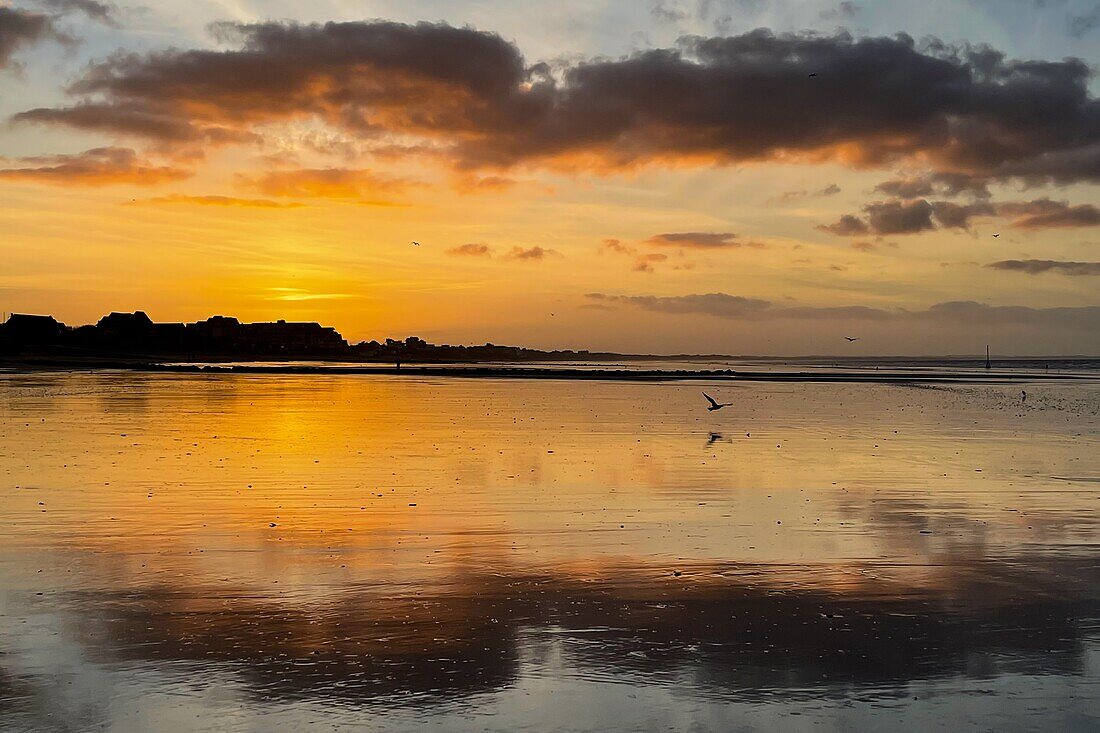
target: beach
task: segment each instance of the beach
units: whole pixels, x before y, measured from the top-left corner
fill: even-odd
[[[0,730],[375,730],[898,729],[1091,730],[1100,720],[1094,691],[1099,675],[1100,384],[1090,379],[1017,378],[963,383],[720,379],[460,379],[402,370],[403,374],[97,371],[0,374]],[[708,414],[701,390],[732,406]]]

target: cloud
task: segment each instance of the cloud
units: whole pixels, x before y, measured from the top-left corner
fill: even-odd
[[[13,56],[19,50],[43,40],[50,39],[62,40],[64,37],[57,33],[49,16],[0,5],[0,69],[9,68],[13,63]]]
[[[473,193],[500,192],[514,187],[517,183],[516,179],[495,175],[478,176],[474,175],[460,175],[454,177],[452,182],[455,189],[460,193],[469,194]]]
[[[1100,25],[1100,3],[1097,3],[1090,11],[1082,15],[1075,15],[1071,14],[1067,16],[1067,21],[1068,31],[1071,36],[1078,39],[1082,38]]]
[[[947,228],[960,228],[965,229],[969,228],[971,218],[979,216],[993,216],[997,214],[997,210],[993,205],[986,202],[978,202],[966,205],[943,201],[931,202],[933,213],[940,226]]]
[[[937,324],[967,323],[974,327],[1004,325],[1051,327],[1090,331],[1100,328],[1100,306],[1040,308],[1020,306],[993,306],[972,301],[952,301],[936,304],[925,310],[885,309],[861,306],[817,307],[808,306],[790,307],[774,307],[770,301],[718,293],[672,296],[637,295],[633,296],[590,293],[586,297],[598,303],[627,305],[653,312],[681,315],[703,315],[726,319],[751,320],[821,320],[836,319],[891,323],[927,322]]]
[[[636,252],[635,248],[625,244],[618,239],[610,238],[602,241],[600,251],[602,252],[606,251],[615,253],[632,255]]]
[[[454,256],[489,256],[491,253],[491,248],[485,244],[477,243],[466,243],[447,250],[447,254]]]
[[[116,9],[113,4],[100,2],[96,0],[38,0],[38,3],[52,11],[63,14],[71,12],[82,12],[90,18],[112,26],[116,25],[113,15]]]
[[[841,236],[849,236],[864,235],[870,232],[870,228],[866,223],[854,215],[847,214],[841,216],[838,221],[828,225],[820,225],[816,228],[820,230]]]
[[[998,216],[1009,218],[1013,227],[1028,229],[1095,226],[1100,225],[1100,209],[1091,204],[1071,205],[1067,202],[1044,198],[1030,201],[1005,202],[998,204],[981,201],[965,204],[943,201],[929,202],[925,199],[899,200],[871,203],[864,207],[867,217],[865,221],[853,215],[844,215],[834,224],[817,226],[820,230],[843,236],[854,236],[872,233],[880,235],[917,233],[937,228],[936,224],[945,228],[969,228],[971,218],[978,216]]]
[[[325,168],[321,169],[300,169],[271,171],[255,176],[240,176],[242,183],[266,195],[281,197],[306,198],[356,199],[362,202],[380,205],[397,205],[386,197],[403,192],[412,185],[410,181],[385,175],[366,169]]]
[[[917,233],[935,228],[931,218],[933,211],[933,206],[923,199],[908,202],[892,201],[872,203],[866,206],[869,227],[872,232],[883,235]]]
[[[37,108],[18,113],[11,118],[13,122],[32,122],[48,124],[64,124],[79,130],[119,134],[153,139],[163,145],[182,142],[205,142],[211,144],[258,142],[261,138],[256,133],[223,125],[202,124],[193,122],[184,117],[134,104],[108,104],[85,102],[66,108]]]
[[[1031,229],[1042,228],[1100,226],[1100,209],[1091,204],[1070,205],[1067,201],[1053,201],[1049,197],[1028,202],[1009,202],[998,205],[998,212],[1003,216],[1011,218],[1013,227]]]
[[[650,12],[653,17],[658,21],[664,23],[674,23],[683,21],[689,18],[691,14],[687,11],[677,6],[673,0],[653,0]]]
[[[194,195],[173,194],[165,196],[148,198],[134,202],[141,204],[182,204],[204,206],[234,207],[249,208],[301,208],[302,204],[294,202],[280,202],[267,199],[241,198],[218,195]]]
[[[926,176],[906,179],[895,179],[882,182],[875,187],[875,191],[899,198],[914,198],[931,195],[933,191],[932,183]]]
[[[778,196],[775,200],[780,203],[787,203],[801,199],[813,197],[824,197],[834,195],[842,191],[841,187],[835,183],[831,183],[821,189],[812,191],[808,190],[800,190],[784,192]]]
[[[713,249],[739,247],[744,243],[737,240],[737,234],[725,232],[675,232],[654,235],[645,240],[648,244],[656,246],[669,246],[702,249]]]
[[[1020,272],[1033,275],[1049,272],[1055,272],[1075,276],[1100,275],[1100,262],[1082,262],[1030,259],[1028,260],[1007,260],[990,263],[986,267],[1002,270]]]
[[[951,172],[939,172],[905,178],[891,179],[876,185],[875,190],[893,197],[907,199],[929,196],[935,194],[942,196],[953,197],[964,193],[976,198],[988,198],[990,194],[985,181],[967,174]]]
[[[857,241],[850,244],[850,248],[863,252],[871,252],[877,250],[877,245],[869,241]]]
[[[819,17],[824,20],[839,21],[849,21],[854,19],[861,9],[860,6],[850,0],[843,0],[834,8],[821,11]]]
[[[1100,180],[1100,104],[1088,91],[1089,68],[1082,60],[1016,61],[987,46],[955,46],[931,39],[918,44],[906,35],[854,38],[850,35],[776,34],[763,28],[737,37],[684,37],[675,47],[648,50],[618,59],[584,59],[566,64],[553,74],[546,63],[527,64],[518,48],[494,33],[427,23],[413,25],[376,21],[303,25],[290,23],[218,24],[218,38],[233,45],[225,50],[198,49],[119,54],[93,64],[70,88],[76,104],[16,119],[87,126],[93,123],[101,130],[164,140],[164,133],[257,135],[266,124],[317,119],[355,138],[395,136],[442,150],[460,170],[538,166],[601,172],[654,164],[725,164],[774,159],[811,162],[832,160],[854,166],[878,166],[908,162],[985,181],[1017,177],[1060,182]],[[137,125],[134,120],[157,120],[159,125]]]
[[[648,253],[637,256],[632,267],[632,271],[639,272],[654,272],[653,264],[667,261],[668,256],[662,253]]]
[[[345,293],[314,293],[298,288],[274,287],[268,289],[276,294],[266,298],[266,300],[296,302],[322,300],[335,300],[361,297],[357,295]]]
[[[539,246],[535,246],[530,248],[524,248],[516,246],[511,249],[508,253],[504,255],[504,259],[527,261],[539,261],[551,257],[560,257],[561,255],[556,250],[543,248]]]
[[[650,295],[634,296],[612,295],[600,293],[589,293],[587,298],[606,304],[614,303],[631,305],[649,311],[679,314],[704,313],[725,318],[733,318],[761,312],[768,309],[771,304],[765,300],[730,295],[723,293],[663,297]]]
[[[120,184],[154,185],[171,181],[177,181],[191,176],[193,172],[181,168],[153,165],[142,159],[130,148],[107,147],[88,150],[78,154],[31,157],[20,159],[21,167],[0,169],[0,180],[71,186],[90,186]]]

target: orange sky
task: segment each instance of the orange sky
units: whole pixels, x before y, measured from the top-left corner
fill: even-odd
[[[983,81],[981,61],[889,41],[896,30],[915,34],[936,20],[878,9],[846,19],[857,30],[810,48],[788,31],[836,32],[836,22],[803,10],[745,19],[729,29],[697,9],[675,18],[610,2],[600,18],[579,11],[571,26],[551,10],[539,10],[550,31],[541,38],[511,6],[494,19],[456,3],[445,26],[388,25],[362,17],[437,21],[438,6],[352,8],[325,3],[297,21],[351,20],[341,28],[265,22],[289,15],[286,5],[254,2],[243,11],[212,3],[200,9],[206,20],[247,24],[200,29],[157,3],[144,15],[120,4],[105,21],[79,12],[57,15],[14,3],[7,12],[46,19],[48,28],[1,54],[4,116],[12,119],[0,150],[1,303],[4,311],[51,313],[71,324],[90,322],[109,311],[144,309],[156,320],[195,320],[218,312],[243,319],[316,319],[354,340],[417,335],[435,341],[662,352],[803,353],[953,353],[978,351],[988,341],[1001,353],[1100,353],[1095,172],[1079,162],[1100,149],[1097,103],[1071,64],[1039,76],[1011,64],[1014,57],[1059,59],[1082,47],[1060,27],[1036,46],[1006,19],[996,41],[1007,54],[998,75]],[[974,88],[927,117],[945,74],[963,73]],[[773,67],[748,54],[746,31],[767,24]],[[1001,95],[966,125],[953,129],[982,94]],[[898,111],[908,102],[881,68],[901,77],[920,104]],[[820,125],[803,123],[801,95],[820,112]],[[935,305],[974,300],[981,309],[944,313]],[[650,35],[636,38],[608,26],[610,18]],[[691,33],[740,42],[678,42]],[[948,175],[985,190],[949,190]],[[1003,102],[1023,106],[1022,122],[1003,109]],[[1044,113],[1068,97],[1069,112]],[[757,80],[784,77],[778,90]],[[1081,125],[1058,122],[1079,112]],[[884,182],[912,184],[899,193]]]

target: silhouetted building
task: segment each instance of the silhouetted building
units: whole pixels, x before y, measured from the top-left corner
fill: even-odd
[[[13,313],[0,327],[0,339],[19,344],[43,344],[54,343],[60,340],[68,329],[65,325],[59,322],[51,316]]]

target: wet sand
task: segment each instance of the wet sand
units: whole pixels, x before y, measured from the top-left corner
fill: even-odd
[[[952,383],[963,384],[1086,381],[1100,381],[1100,371],[1093,360],[1087,360],[1087,367],[1079,369],[1047,370],[1011,366],[990,370],[961,366],[922,365],[918,362],[884,369],[856,362],[846,366],[797,362],[794,370],[781,363],[762,364],[747,368],[679,368],[676,361],[657,362],[658,368],[646,368],[652,362],[640,361],[628,367],[605,366],[597,362],[571,365],[525,364],[508,365],[454,364],[352,364],[339,362],[141,363],[126,361],[13,361],[6,364],[8,373],[65,372],[124,372],[171,374],[210,374],[326,376],[393,376],[416,379],[431,378],[662,382],[677,381],[726,382],[877,383]]]
[[[1038,381],[1009,384],[912,384],[819,382],[471,380],[405,372],[400,374],[65,372],[0,375],[0,730],[882,730],[1094,730],[1100,722],[1100,415],[1100,385],[1091,381]],[[735,406],[707,414],[701,388]]]

